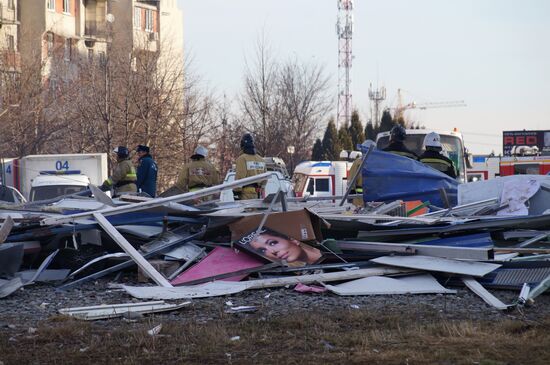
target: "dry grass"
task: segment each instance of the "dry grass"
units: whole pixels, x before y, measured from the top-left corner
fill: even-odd
[[[234,316],[220,314],[218,318],[203,324],[182,320],[167,321],[167,317],[150,317],[138,323],[129,323],[118,320],[89,323],[55,317],[41,324],[36,333],[1,330],[0,335],[0,360],[7,364],[47,363],[52,364],[86,364],[90,363],[143,364],[199,363],[204,364],[222,363],[297,364],[316,363],[375,364],[548,364],[550,357],[550,317],[539,323],[528,323],[520,321],[456,321],[446,320],[430,313],[393,315],[372,314],[364,310],[339,309],[328,312],[304,312],[266,319],[260,315]],[[145,331],[163,322],[162,335],[154,337],[148,335]],[[239,341],[231,341],[232,336],[241,336]]]

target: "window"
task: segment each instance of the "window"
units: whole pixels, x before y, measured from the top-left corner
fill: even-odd
[[[56,99],[57,95],[58,87],[58,83],[56,79],[50,79],[49,82],[49,88],[51,95],[53,99]]]
[[[14,10],[12,9],[16,9],[15,8],[14,0],[8,0],[8,8]]]
[[[10,51],[14,51],[15,49],[15,43],[14,36],[12,35],[7,35],[7,42],[8,48]]]
[[[55,9],[55,0],[47,0],[47,9],[50,10],[54,11]]]
[[[310,180],[309,178],[307,189],[306,191],[311,195],[313,195],[315,191],[314,190],[314,180],[312,177]]]
[[[318,192],[328,192],[330,191],[329,180],[328,178],[316,178],[315,181],[315,191]]]
[[[70,13],[70,6],[71,0],[63,0],[63,12],[66,13]]]
[[[137,29],[141,29],[141,24],[142,18],[141,13],[142,15],[142,9],[138,7],[134,7],[134,28]]]
[[[48,33],[46,34],[47,48],[47,55],[52,57],[54,45],[54,37],[53,33]]]
[[[72,56],[72,40],[69,38],[65,40],[64,51],[64,58],[66,61],[70,61]]]
[[[540,174],[540,165],[535,163],[536,164],[518,164],[514,165],[514,174],[517,175],[529,174],[536,175]]]
[[[145,31],[148,32],[153,32],[153,11],[148,9],[146,9],[145,14],[146,15],[145,22]]]
[[[99,52],[99,62],[102,67],[105,67],[107,62],[106,61],[106,57],[105,52]]]

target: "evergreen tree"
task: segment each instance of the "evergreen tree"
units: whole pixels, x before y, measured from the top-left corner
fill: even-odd
[[[323,150],[323,160],[334,161],[338,160],[341,149],[338,142],[338,133],[336,129],[334,120],[332,118],[328,124],[324,134],[322,142]]]
[[[317,138],[313,147],[312,152],[311,160],[314,161],[319,161],[323,160],[323,145],[321,139]]]
[[[379,132],[384,132],[389,131],[393,128],[395,124],[393,120],[389,110],[387,109],[383,111],[383,112],[379,129]]]
[[[339,130],[338,133],[338,141],[341,148],[341,150],[351,151],[355,149],[354,148],[352,137],[350,134],[348,124],[347,126],[347,122],[346,125],[342,125]]]
[[[351,124],[349,128],[349,133],[351,137],[352,141],[352,149],[355,150],[357,145],[363,143],[365,140],[365,135],[363,131],[362,123],[359,117],[359,114],[357,110],[354,110],[351,117]]]
[[[373,125],[372,121],[369,121],[366,126],[365,129],[365,139],[375,141],[377,132],[376,133],[375,128]]]

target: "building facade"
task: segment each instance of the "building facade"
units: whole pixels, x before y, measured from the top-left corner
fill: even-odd
[[[78,75],[78,69],[88,62],[102,62],[113,53],[127,54],[131,57],[140,51],[162,53],[163,43],[175,48],[183,58],[183,36],[181,12],[178,8],[175,0],[149,1],[127,0],[25,0],[20,3],[20,43],[21,59],[24,64],[31,64],[40,60],[44,82],[54,87],[57,83],[73,79]],[[161,37],[164,30],[168,36],[169,29],[175,29],[167,24],[179,26],[179,30],[170,34],[175,41],[166,41]],[[14,0],[0,0],[7,3]]]
[[[0,0],[0,113],[3,113],[10,103],[10,85],[15,84],[15,79],[20,69],[20,57],[18,43],[19,29],[18,6],[18,0]]]

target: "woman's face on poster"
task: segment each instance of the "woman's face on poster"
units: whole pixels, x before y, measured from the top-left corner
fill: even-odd
[[[263,233],[254,238],[254,240],[249,244],[259,253],[272,260],[284,260],[287,262],[299,261],[302,257],[304,253],[300,246],[300,242],[294,239],[288,239],[269,234],[270,233]]]

